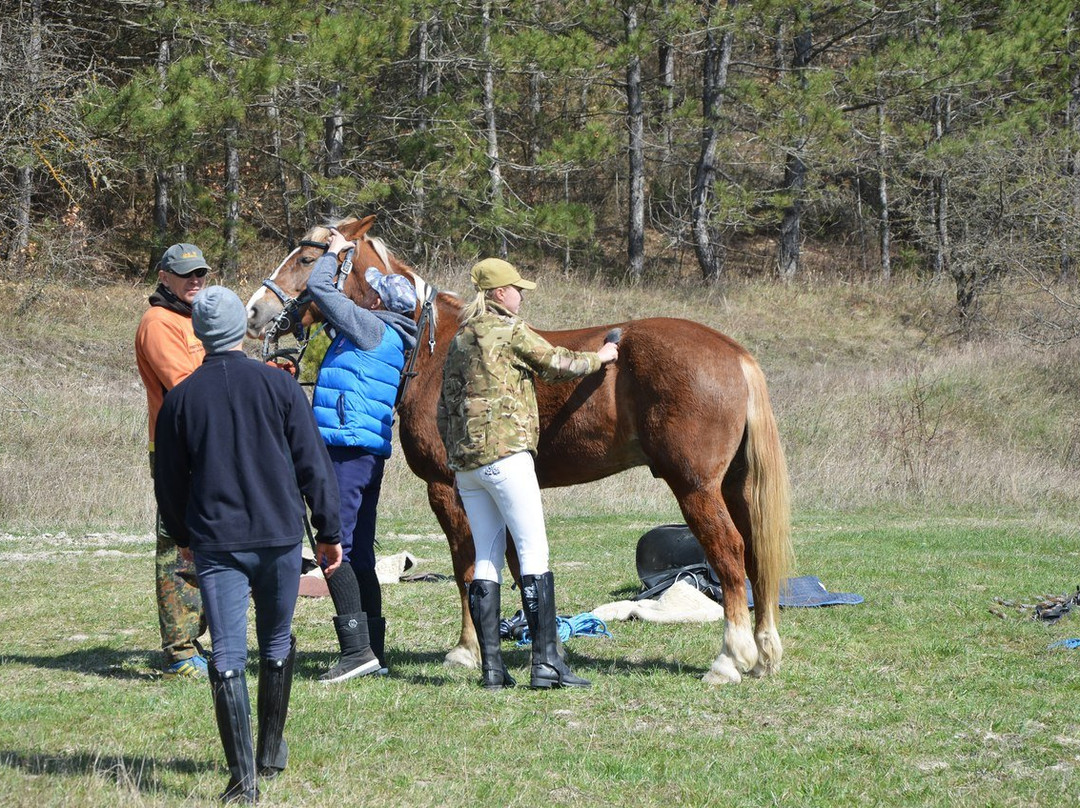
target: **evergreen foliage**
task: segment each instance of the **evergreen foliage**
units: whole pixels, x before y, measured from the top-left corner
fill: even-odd
[[[958,312],[968,321],[978,313],[978,297],[1000,276],[1022,268],[1046,284],[1074,278],[1080,211],[1080,65],[1076,11],[1068,0],[999,3],[944,0],[839,5],[821,0],[665,0],[657,3],[525,0],[295,3],[239,0],[115,0],[60,10],[42,0],[0,0],[0,203],[0,258],[16,273],[65,227],[95,234],[110,265],[138,275],[161,247],[179,238],[197,240],[228,267],[256,240],[293,243],[306,228],[332,215],[378,213],[380,233],[420,265],[433,254],[461,260],[507,248],[520,261],[592,268],[600,260],[613,277],[623,275],[631,191],[645,183],[646,274],[665,275],[703,233],[715,266],[697,275],[719,281],[738,273],[778,272],[786,278],[821,270],[800,249],[805,243],[857,245],[859,260],[839,271],[889,277],[897,271],[956,283]],[[703,61],[723,33],[730,34],[730,63],[715,100],[702,99]],[[630,160],[627,64],[639,61],[644,133]],[[707,188],[695,190],[705,131],[713,138]]]

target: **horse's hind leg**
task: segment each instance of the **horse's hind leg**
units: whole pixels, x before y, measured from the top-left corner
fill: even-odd
[[[437,481],[428,483],[429,503],[447,538],[451,554],[454,573],[459,592],[461,607],[461,627],[458,644],[445,655],[444,664],[476,668],[480,666],[479,645],[472,620],[469,614],[467,595],[467,579],[471,578],[475,557],[468,520],[452,484]]]
[[[745,589],[744,542],[720,496],[719,485],[710,485],[677,497],[688,526],[703,546],[707,559],[717,574],[724,594],[725,625],[722,650],[703,679],[707,684],[739,683],[743,673],[751,672],[757,665],[759,658],[758,649],[751,628]]]
[[[779,669],[782,653],[782,647],[777,626],[777,592],[761,581],[754,545],[757,537],[753,535],[745,493],[742,489],[744,481],[736,476],[735,485],[729,485],[732,481],[726,479],[724,487],[725,501],[737,529],[744,540],[746,572],[751,584],[755,606],[754,610],[755,626],[754,636],[758,651],[758,662],[748,673],[755,678],[773,673]]]

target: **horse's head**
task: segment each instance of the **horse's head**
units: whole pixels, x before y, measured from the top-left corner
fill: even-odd
[[[329,226],[316,226],[306,233],[298,246],[281,263],[247,302],[248,324],[248,335],[254,339],[264,335],[268,327],[285,313],[293,321],[287,325],[278,325],[281,331],[288,331],[298,322],[305,328],[321,319],[321,313],[304,295],[308,279],[315,262],[325,253],[329,240]],[[377,249],[382,244],[365,236],[377,217],[370,215],[362,219],[348,218],[334,225],[340,232],[357,245],[352,257],[353,265],[360,271],[349,276],[345,292],[358,301],[366,289],[363,276],[365,268],[373,266],[389,272],[385,258]]]

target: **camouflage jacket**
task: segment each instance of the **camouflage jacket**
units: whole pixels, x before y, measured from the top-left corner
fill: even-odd
[[[439,432],[447,451],[450,468],[456,471],[471,470],[523,450],[535,453],[539,434],[539,418],[534,383],[535,375],[548,382],[569,381],[596,371],[602,366],[599,356],[592,352],[578,352],[552,345],[519,318],[489,302],[487,311],[461,327],[453,339],[447,356],[437,417]]]

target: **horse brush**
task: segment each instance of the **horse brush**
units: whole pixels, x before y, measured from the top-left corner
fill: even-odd
[[[622,329],[617,327],[610,330],[605,336],[603,340],[604,344],[611,343],[619,344],[622,336]]]

